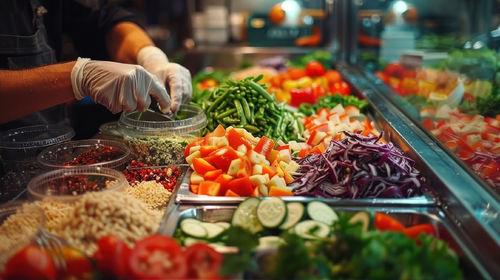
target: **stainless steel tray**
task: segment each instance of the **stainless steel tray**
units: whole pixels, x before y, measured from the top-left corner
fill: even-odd
[[[451,246],[459,256],[462,270],[466,279],[471,279],[492,278],[493,272],[488,271],[484,268],[485,263],[478,259],[474,253],[469,248],[469,244],[463,240],[463,238],[446,219],[443,212],[434,207],[391,207],[393,206],[379,207],[341,206],[334,203],[328,203],[337,211],[350,212],[363,211],[384,212],[400,221],[404,226],[409,226],[426,223],[430,223],[436,226],[439,230],[439,236]],[[159,230],[159,233],[172,236],[181,220],[187,218],[195,218],[207,222],[230,221],[236,206],[222,205],[193,206],[183,205],[176,205],[169,214]],[[495,262],[493,259],[489,262]]]
[[[289,201],[305,202],[315,200],[327,201],[339,205],[355,205],[376,206],[387,205],[412,206],[414,205],[425,206],[434,205],[434,200],[429,196],[422,196],[404,199],[386,199],[382,198],[368,199],[327,199],[314,197],[294,196],[283,197],[284,200]],[[234,204],[243,201],[247,197],[232,197],[216,196],[198,195],[190,191],[189,184],[190,186],[190,176],[192,171],[190,168],[186,173],[182,182],[177,192],[175,194],[175,203],[180,204],[200,204],[204,205],[211,204]]]

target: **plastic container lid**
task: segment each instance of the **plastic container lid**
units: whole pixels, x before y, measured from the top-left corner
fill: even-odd
[[[0,138],[0,148],[5,149],[14,149],[37,148],[44,147],[70,140],[75,134],[74,130],[70,126],[48,125],[38,125],[34,126],[29,126],[5,131]]]
[[[38,162],[44,166],[51,168],[72,168],[76,166],[98,166],[112,168],[116,168],[123,165],[129,160],[130,154],[130,149],[123,143],[111,140],[95,139],[86,140],[72,141],[55,145],[44,149],[38,156]],[[81,157],[89,157],[89,153],[92,153],[91,157],[95,162],[86,164],[78,159]],[[105,152],[99,153],[98,148]],[[106,151],[102,149],[106,147]]]
[[[160,113],[150,110],[141,113],[139,112],[123,112],[119,121],[120,128],[123,128],[135,130],[143,132],[165,132],[175,134],[188,134],[200,131],[206,127],[207,119],[201,108],[194,106],[193,105],[181,105],[178,113],[173,120],[166,117]]]
[[[54,170],[40,175],[32,179],[28,185],[28,196],[33,199],[43,199],[48,198],[64,202],[71,202],[76,200],[83,194],[89,191],[123,191],[128,185],[127,181],[123,173],[113,169],[103,167],[89,166],[80,166],[72,168]]]

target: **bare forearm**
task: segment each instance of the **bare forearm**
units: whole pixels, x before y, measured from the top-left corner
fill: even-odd
[[[148,35],[137,25],[131,22],[122,22],[114,26],[109,32],[106,37],[106,42],[109,55],[113,60],[118,62],[136,64],[137,62],[137,55],[140,49],[147,46],[154,46],[154,44]]]
[[[74,96],[71,83],[71,70],[76,62],[69,62],[67,63],[57,64],[22,70],[0,70],[0,123],[4,123],[47,108],[63,103],[74,100]]]

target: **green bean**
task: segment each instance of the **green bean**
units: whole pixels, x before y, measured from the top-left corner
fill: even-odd
[[[244,125],[243,128],[244,128],[248,131],[252,133],[256,133],[260,132],[260,129],[255,126],[247,124],[248,125]]]
[[[251,107],[249,108],[250,112],[250,123],[253,124],[255,123],[254,114],[254,107]]]
[[[227,106],[227,100],[224,100],[216,109],[216,111],[220,111],[221,110]]]
[[[247,123],[243,109],[241,104],[239,100],[238,101],[237,99],[233,101],[236,108],[238,114],[240,118],[240,123],[243,127]]]
[[[216,108],[217,108],[220,103],[222,103],[229,94],[230,93],[228,89],[227,91],[215,100],[212,104],[207,110],[207,113],[209,113],[215,109]]]
[[[234,118],[226,117],[221,121],[224,123],[230,125],[240,123],[240,120]]]
[[[250,120],[251,123],[254,123],[251,120],[253,119],[251,113],[249,106],[249,105],[246,99],[242,98],[240,101],[243,108],[244,113],[247,120]]]
[[[274,102],[274,100],[272,96],[264,89],[258,84],[254,81],[249,81],[249,86],[253,89],[263,97],[269,101],[272,102]]]
[[[230,109],[222,113],[215,116],[217,119],[221,119],[225,117],[229,116],[237,111],[237,109],[235,108],[231,108],[233,109]]]

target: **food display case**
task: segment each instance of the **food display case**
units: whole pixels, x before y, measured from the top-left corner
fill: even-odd
[[[172,56],[192,73],[193,99],[177,116],[163,115],[155,111],[124,113],[119,121],[102,126],[100,134],[129,146],[127,167],[118,171],[96,166],[97,173],[122,172],[129,185],[114,191],[81,194],[69,203],[51,203],[45,197],[26,202],[29,207],[41,207],[46,214],[45,228],[63,239],[62,243],[93,259],[102,275],[119,279],[184,278],[203,278],[220,276],[219,271],[208,271],[207,258],[216,270],[222,267],[223,275],[241,279],[335,278],[382,279],[404,278],[415,279],[495,279],[500,277],[500,193],[497,188],[500,171],[500,103],[497,95],[500,64],[496,34],[490,27],[496,22],[493,1],[403,1],[399,0],[365,1],[337,0],[315,1],[213,1],[187,1],[192,23],[192,38],[187,48]],[[73,169],[67,164],[75,154],[63,159],[63,169],[50,172],[68,175]],[[169,263],[161,269],[144,269],[162,259],[167,258]],[[53,153],[55,146],[41,153],[38,161]],[[76,274],[76,278],[88,278],[88,274]],[[30,189],[41,186],[33,180]],[[146,142],[139,145],[131,137]],[[457,9],[444,9],[455,4]]]

